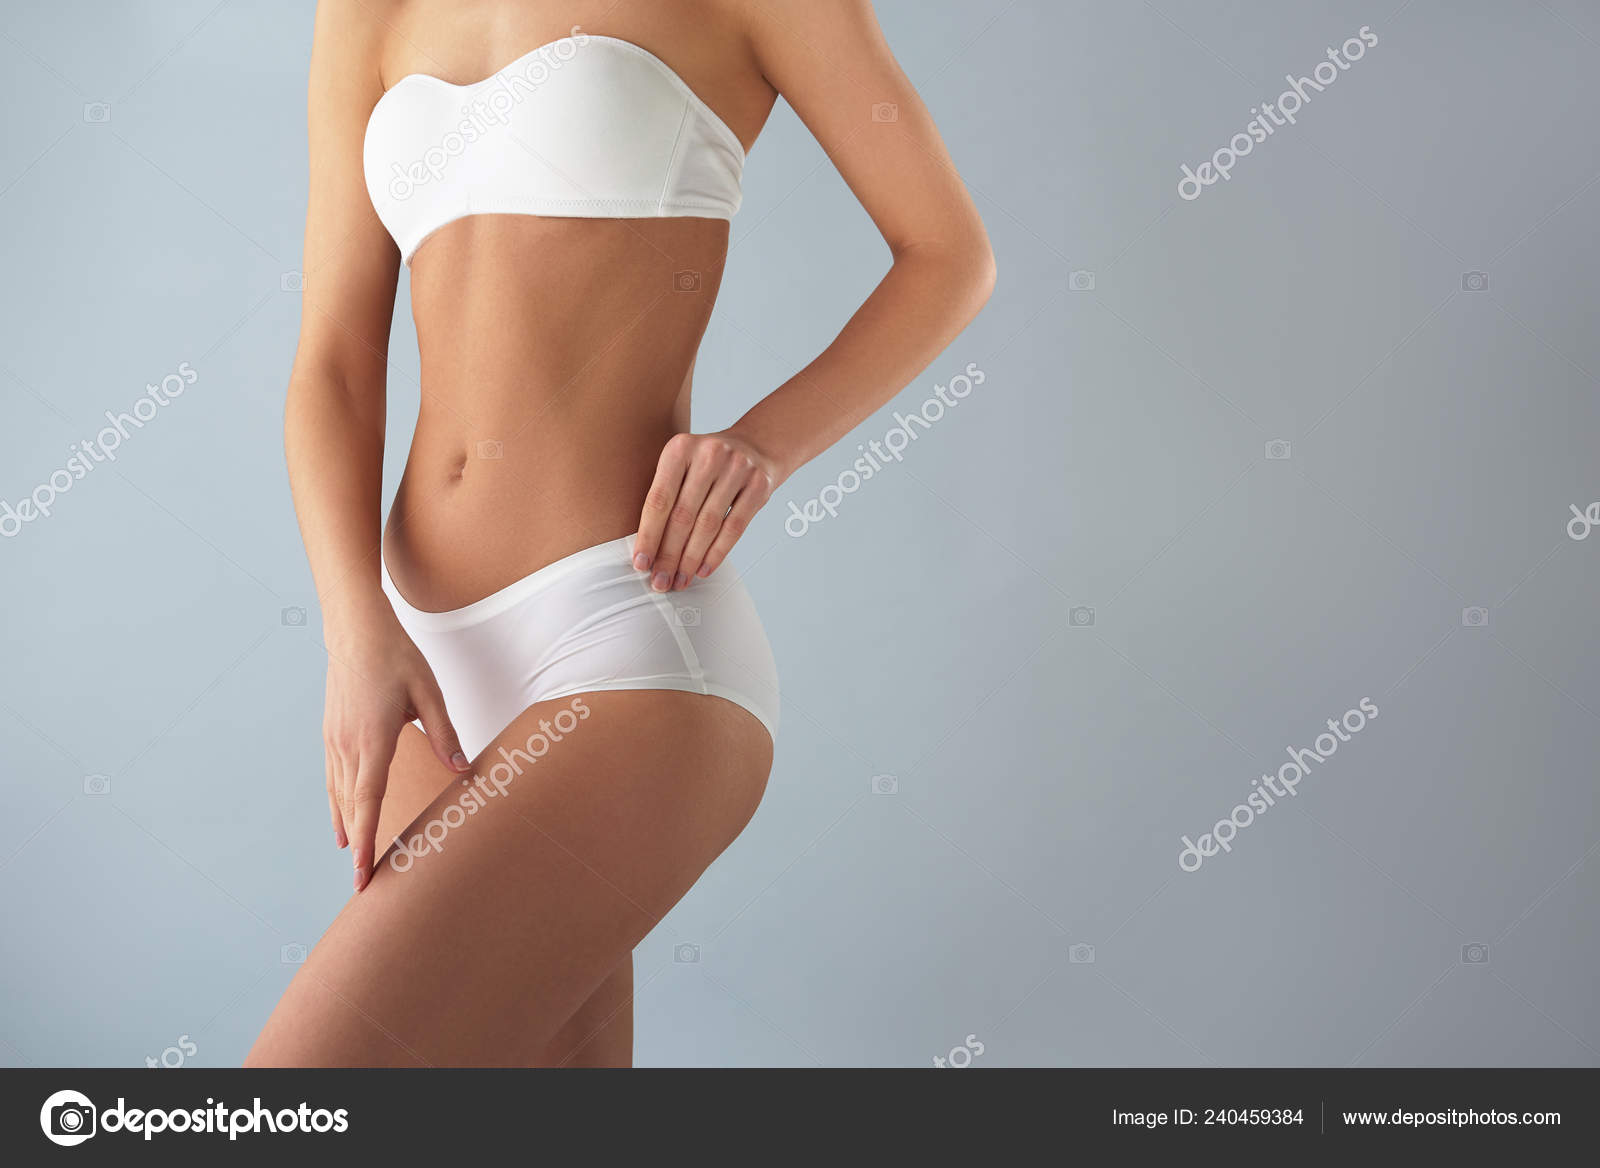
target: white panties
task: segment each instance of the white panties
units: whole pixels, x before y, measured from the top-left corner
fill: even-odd
[[[632,567],[633,534],[571,554],[470,605],[443,613],[418,610],[403,599],[383,565],[381,581],[401,624],[431,666],[465,753],[472,759],[530,705],[551,699],[605,690],[672,690],[718,696],[749,710],[775,738],[778,720],[778,678],[770,648],[749,593],[733,574],[694,580],[685,590],[658,594],[649,588],[649,575]]]

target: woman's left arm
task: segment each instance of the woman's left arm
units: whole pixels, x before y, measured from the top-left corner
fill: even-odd
[[[817,358],[747,412],[734,426],[717,434],[676,436],[665,448],[645,504],[635,547],[635,567],[649,571],[656,591],[678,590],[719,567],[758,509],[793,471],[837,442],[917,376],[977,314],[995,285],[995,262],[982,222],[928,112],[889,50],[868,0],[770,0],[748,6],[752,49],[764,74],[815,136],[876,225],[894,257],[889,271],[835,339]]]

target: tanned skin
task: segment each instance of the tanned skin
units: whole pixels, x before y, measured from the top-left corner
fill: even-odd
[[[994,284],[994,259],[982,224],[925,108],[885,44],[868,0],[322,0],[317,11],[309,84],[310,173],[302,330],[286,401],[286,449],[297,512],[321,603],[329,658],[324,732],[334,845],[352,851],[355,893],[294,978],[247,1058],[247,1066],[629,1065],[632,1045],[632,950],[747,824],[768,781],[773,743],[753,714],[721,698],[661,690],[584,694],[591,716],[502,797],[403,873],[384,861],[385,849],[444,812],[478,761],[464,758],[437,683],[380,589],[380,553],[401,593],[417,608],[447,611],[481,598],[572,552],[637,531],[635,567],[663,592],[718,573],[753,517],[794,470],[830,447],[917,377],[982,307]],[[370,203],[362,171],[362,140],[373,105],[402,76],[422,72],[459,85],[476,81],[574,30],[632,41],[665,61],[751,148],[780,94],[819,142],[887,243],[893,266],[828,347],[781,386],[750,386],[750,410],[719,433],[689,433],[690,378],[730,246],[727,221],[691,218],[612,220],[481,214],[449,223],[424,241],[411,264],[411,298],[420,352],[421,407],[403,479],[386,525],[380,507],[389,340],[401,258]],[[567,699],[529,708],[480,757],[523,745]]]

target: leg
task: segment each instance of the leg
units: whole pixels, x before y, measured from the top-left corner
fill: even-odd
[[[424,853],[404,872],[383,861],[366,891],[354,896],[297,974],[247,1059],[247,1065],[531,1065],[555,1054],[576,1064],[591,1044],[581,1043],[579,1012],[603,984],[619,1006],[619,972],[632,949],[742,829],[759,801],[771,763],[771,739],[750,713],[720,699],[663,691],[621,691],[581,695],[591,715],[552,744],[546,754],[440,840],[441,851]],[[560,698],[526,710],[478,759],[479,775],[500,758],[499,749],[522,749],[572,703]],[[452,783],[423,812],[404,836],[412,840],[456,802],[464,788]]]
[[[558,1032],[537,1063],[549,1067],[624,1067],[632,1065],[633,1019],[633,971],[631,954],[603,981]],[[423,733],[414,726],[406,726],[399,741],[380,815],[377,839],[381,848],[401,836],[441,793],[445,793],[460,781],[437,761]]]
[[[550,1042],[539,1061],[540,1066],[577,1068],[630,1067],[633,1059],[633,968],[631,952],[606,978]]]
[[[434,800],[457,782],[459,778],[444,767],[434,755],[423,732],[414,725],[407,725],[402,731],[391,767],[379,817],[376,847],[380,854],[422,814]]]

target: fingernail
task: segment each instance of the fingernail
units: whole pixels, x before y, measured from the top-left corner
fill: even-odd
[[[469,763],[463,752],[458,750],[452,754],[451,759],[453,765],[459,770],[464,770],[468,768]]]
[[[689,577],[685,572],[679,571],[676,577],[676,587],[680,589],[686,586],[689,582]]]
[[[636,555],[633,560],[633,565],[637,571],[647,571],[651,565],[651,559],[649,555],[641,552]]]
[[[346,841],[340,834],[336,832],[335,835],[336,848],[343,849],[346,845]]]
[[[363,886],[362,873],[358,868],[354,873],[353,888],[356,892],[360,892]]]
[[[702,578],[708,577],[711,573],[712,570],[709,564],[702,564],[697,573],[698,576]]]
[[[658,572],[654,577],[652,581],[652,586],[656,592],[664,592],[668,590],[670,586],[671,580],[668,574],[664,572]]]

